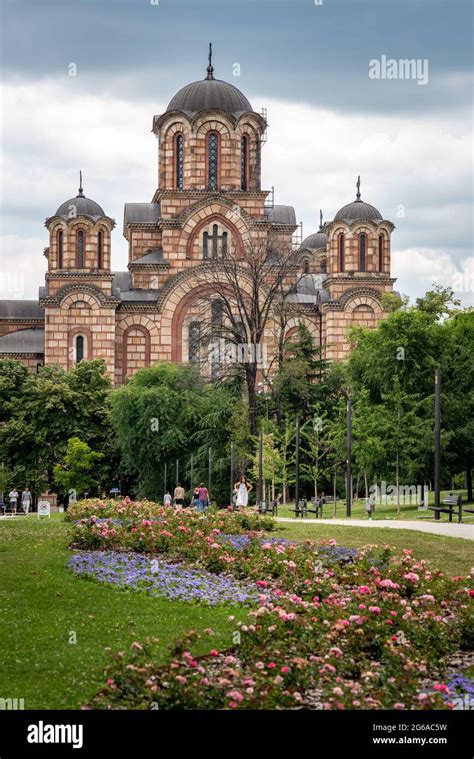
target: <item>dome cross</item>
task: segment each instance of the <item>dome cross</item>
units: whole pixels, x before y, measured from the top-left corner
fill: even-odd
[[[208,63],[207,72],[207,77],[205,77],[209,80],[213,80],[214,78],[214,74],[213,76],[214,69],[212,65],[212,43],[209,43]]]
[[[82,171],[80,171],[80,185],[78,191],[78,195],[75,197],[84,197],[83,189],[82,184]]]

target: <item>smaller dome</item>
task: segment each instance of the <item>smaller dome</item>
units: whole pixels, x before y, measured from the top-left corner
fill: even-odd
[[[334,217],[334,221],[346,221],[350,222],[356,220],[361,220],[382,221],[383,218],[380,212],[373,206],[361,200],[360,189],[360,175],[357,181],[357,193],[356,198],[353,202],[346,205],[339,210]]]
[[[304,239],[300,246],[300,250],[307,249],[314,251],[322,248],[326,248],[327,242],[327,235],[321,230],[317,232],[310,235]]]
[[[304,239],[300,246],[300,250],[307,249],[314,251],[322,248],[326,248],[327,242],[327,236],[323,230],[324,229],[323,220],[323,213],[320,209],[320,222],[319,231],[310,235]]]
[[[343,221],[365,220],[382,221],[383,218],[380,212],[373,206],[360,200],[355,200],[355,201],[345,206],[338,211],[334,218],[334,221],[338,221],[345,220]]]
[[[93,200],[84,196],[82,185],[82,172],[80,172],[80,186],[77,196],[68,200],[61,204],[57,210],[55,215],[70,221],[71,217],[71,207],[75,207],[75,216],[87,216],[91,218],[95,221],[105,216],[106,214],[100,205]]]

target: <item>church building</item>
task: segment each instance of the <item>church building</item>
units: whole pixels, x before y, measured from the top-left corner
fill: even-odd
[[[199,325],[196,303],[203,295],[198,274],[208,261],[225,257],[229,250],[238,250],[248,241],[257,246],[275,239],[295,249],[295,266],[289,291],[327,360],[343,360],[350,349],[346,329],[357,323],[371,328],[384,316],[381,295],[394,289],[391,274],[391,234],[395,226],[373,206],[362,200],[359,179],[355,199],[342,207],[330,222],[320,219],[319,229],[301,242],[294,242],[298,229],[294,207],[273,204],[273,191],[261,187],[261,165],[267,133],[266,114],[254,111],[248,99],[234,85],[215,78],[210,54],[205,78],[185,86],[172,98],[165,112],[153,118],[152,129],[158,141],[158,184],[149,203],[125,202],[122,232],[128,243],[128,271],[112,271],[112,233],[116,224],[100,203],[86,196],[81,181],[77,195],[63,202],[45,222],[50,242],[44,253],[48,265],[44,285],[39,288],[39,300],[0,300],[0,357],[21,360],[34,372],[44,364],[57,364],[66,369],[83,359],[103,358],[114,385],[121,385],[139,369],[159,361],[186,362],[195,358]],[[297,326],[288,324],[288,335]]]

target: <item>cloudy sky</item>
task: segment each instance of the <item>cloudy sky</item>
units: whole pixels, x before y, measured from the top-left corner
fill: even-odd
[[[354,199],[356,176],[361,175],[362,197],[394,222],[392,269],[400,291],[416,298],[435,282],[453,286],[466,306],[473,303],[474,277],[472,206],[472,0],[174,0],[0,0],[2,31],[1,48],[2,152],[0,212],[1,226],[0,298],[35,298],[46,267],[42,252],[48,241],[44,220],[77,191],[79,169],[83,170],[85,194],[99,202],[118,223],[113,236],[113,269],[126,269],[127,251],[122,233],[123,203],[150,201],[157,185],[157,143],[151,131],[152,115],[162,113],[174,93],[184,85],[205,76],[208,42],[213,41],[215,76],[233,83],[247,95],[256,111],[267,108],[269,128],[263,155],[263,188],[275,187],[275,202],[293,205],[306,235],[318,229],[320,207],[329,220],[341,206]],[[387,78],[401,69],[390,67],[386,78],[373,79],[369,73],[384,56],[388,60],[415,59],[420,67],[416,78]]]

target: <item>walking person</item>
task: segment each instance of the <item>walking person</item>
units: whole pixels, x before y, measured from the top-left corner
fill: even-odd
[[[19,495],[19,494],[15,487],[13,485],[13,487],[9,494],[9,497],[11,509],[12,514],[16,515],[17,511],[17,506]]]
[[[31,506],[32,506],[32,495],[28,487],[26,487],[22,493],[21,500],[22,508],[25,514],[28,514]]]
[[[192,494],[191,505],[193,507],[194,507],[198,508],[199,502],[199,487],[195,487]]]
[[[239,482],[235,483],[235,488],[237,488],[237,494],[236,505],[239,510],[243,511],[247,507],[248,503],[248,497],[253,487],[247,480],[246,476],[242,475]]]
[[[198,491],[198,511],[203,512],[207,507],[209,503],[209,495],[208,490],[205,486],[204,483],[200,483]]]
[[[167,491],[164,496],[163,501],[165,507],[170,507],[172,504],[172,499],[171,494]]]
[[[184,504],[184,499],[185,493],[184,488],[180,485],[182,484],[178,483],[174,491],[174,502],[175,506],[178,506],[182,508]]]

